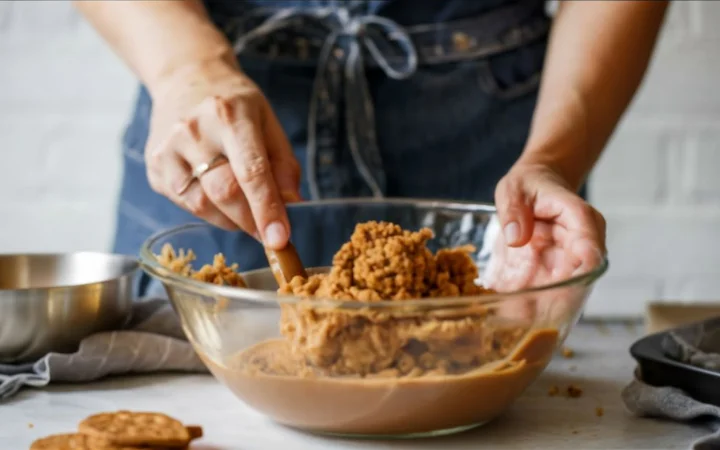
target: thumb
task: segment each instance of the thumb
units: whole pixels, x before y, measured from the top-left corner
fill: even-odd
[[[498,217],[501,225],[506,243],[510,246],[515,247],[519,247],[528,243],[532,237],[534,222],[534,217],[531,205],[530,205],[521,180],[515,177],[507,176],[501,180],[496,189],[495,196],[495,200]]]

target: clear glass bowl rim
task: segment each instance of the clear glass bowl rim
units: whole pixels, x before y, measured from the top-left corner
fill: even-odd
[[[421,308],[493,303],[511,299],[519,296],[575,286],[590,286],[608,270],[609,262],[605,254],[598,265],[589,271],[561,281],[514,291],[472,296],[409,300],[398,302],[366,302],[346,301],[318,298],[309,299],[290,295],[281,295],[274,292],[256,289],[217,285],[199,281],[174,273],[161,265],[151,250],[158,241],[185,231],[213,227],[209,223],[202,222],[184,224],[160,231],[147,238],[140,249],[140,265],[145,272],[163,282],[166,286],[191,292],[206,297],[220,297],[231,300],[262,304],[295,303],[301,302],[317,307],[345,308],[352,309],[414,307]],[[392,205],[457,210],[455,211],[495,213],[496,209],[493,204],[464,201],[452,201],[397,198],[340,198],[332,199],[300,202],[287,205],[287,209],[298,209],[322,206],[367,205]]]

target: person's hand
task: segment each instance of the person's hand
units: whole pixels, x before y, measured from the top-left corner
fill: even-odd
[[[299,200],[300,169],[285,135],[267,100],[254,83],[236,68],[220,64],[175,75],[152,90],[153,103],[150,131],[145,154],[148,179],[152,188],[189,212],[219,227],[226,229],[241,229],[261,240],[268,247],[278,249],[283,248],[289,239],[290,229],[284,203]],[[188,186],[187,182],[195,167],[216,160],[225,156],[227,162],[213,167]]]
[[[570,277],[588,272],[600,264],[605,255],[605,220],[601,214],[576,194],[560,176],[547,166],[518,164],[499,182],[495,194],[500,230],[487,271],[484,275],[484,281],[488,287],[503,291],[511,291],[561,281]]]

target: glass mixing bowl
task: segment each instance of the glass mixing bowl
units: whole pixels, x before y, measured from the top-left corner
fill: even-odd
[[[595,281],[607,270],[607,259],[599,258],[596,266],[567,279],[528,277],[513,268],[503,275],[514,290],[475,296],[375,302],[341,301],[322,298],[305,299],[276,293],[277,285],[259,244],[242,232],[226,232],[205,224],[189,224],[161,232],[148,239],[141,250],[141,263],[146,272],[163,283],[190,342],[213,374],[246,404],[284,425],[315,432],[357,436],[410,437],[458,432],[484,423],[502,414],[547,365],[555,349],[561,344],[576,321]],[[477,249],[472,254],[482,276],[494,258],[499,228],[494,207],[483,204],[433,201],[347,199],[293,204],[287,209],[293,229],[292,240],[310,273],[326,272],[333,255],[349,238],[357,224],[371,220],[392,222],[413,231],[427,226],[435,235],[427,245],[432,251],[471,244]],[[212,262],[216,252],[223,251],[229,263],[240,262],[247,288],[211,284],[184,277],[163,267],[156,257],[166,243],[177,249],[191,249],[198,255],[193,267]]]

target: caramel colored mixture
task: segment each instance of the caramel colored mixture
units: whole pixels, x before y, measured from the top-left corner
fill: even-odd
[[[305,365],[284,339],[264,341],[221,362],[213,361],[205,355],[200,355],[214,375],[225,384],[245,403],[280,423],[307,430],[328,433],[376,435],[397,435],[428,432],[482,424],[502,414],[540,373],[550,360],[559,336],[555,329],[537,329],[527,334],[506,360],[487,365],[465,374],[415,377],[369,377],[365,378],[316,376],[311,373],[296,373],[296,367]]]

